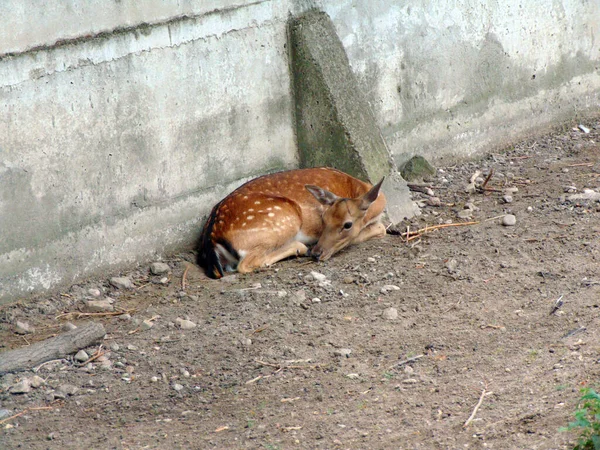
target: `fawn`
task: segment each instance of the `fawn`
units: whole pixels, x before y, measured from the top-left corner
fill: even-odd
[[[349,245],[384,236],[387,232],[381,221],[381,216],[386,204],[385,196],[380,190],[383,179],[374,186],[335,169],[322,167],[286,171],[263,176],[249,181],[231,193],[213,208],[203,229],[198,255],[198,262],[210,278],[221,278],[226,271],[250,272],[258,268],[272,265],[276,262],[294,255],[309,255],[318,260],[327,260],[335,253]],[[306,245],[316,244],[310,251]]]

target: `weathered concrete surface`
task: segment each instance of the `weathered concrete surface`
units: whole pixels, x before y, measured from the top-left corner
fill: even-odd
[[[388,215],[394,223],[416,214],[418,210],[411,199],[407,185],[401,178],[389,176],[395,168],[368,103],[359,89],[343,47],[327,14],[313,10],[290,20],[292,67],[294,78],[295,114],[298,148],[301,167],[327,166],[334,167],[358,177],[375,183],[385,176],[389,177],[383,192],[393,189],[394,195],[388,195]]]
[[[214,14],[196,19],[186,19],[61,45],[0,59],[0,301],[59,287],[85,277],[153,258],[157,254],[191,246],[199,233],[203,217],[217,200],[250,177],[297,166],[286,42],[286,14],[279,21],[275,6],[264,3],[228,11],[224,18]]]
[[[596,2],[567,1],[559,2],[508,0],[500,2],[329,0],[209,0],[201,2],[158,0],[108,2],[76,0],[42,3],[31,0],[0,1],[0,302],[65,286],[72,282],[153,258],[155,254],[191,246],[204,217],[217,200],[249,177],[278,169],[298,167],[286,24],[290,13],[297,16],[316,6],[329,14],[346,53],[353,73],[395,160],[399,163],[418,152],[434,162],[441,157],[467,156],[509,143],[525,134],[599,108],[600,84],[600,5]]]
[[[347,1],[325,2],[323,9],[330,15],[345,48],[351,65],[361,87],[372,107],[380,129],[398,165],[418,153],[431,160],[469,156],[508,145],[519,138],[551,125],[597,109],[600,105],[600,2],[574,1],[549,2],[543,0],[488,2],[458,2],[447,0],[431,2]]]

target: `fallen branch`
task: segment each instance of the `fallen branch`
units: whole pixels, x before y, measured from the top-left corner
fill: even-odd
[[[130,314],[136,311],[135,309],[127,309],[129,310],[122,309],[117,310],[119,311],[95,312],[91,313],[79,312],[71,312],[60,314],[54,318],[57,320],[63,318],[78,319],[84,317],[95,317],[116,316],[126,314]]]
[[[181,282],[183,292],[186,288],[186,279],[190,266],[188,265],[184,271]]]
[[[67,355],[73,353],[94,343],[101,339],[105,336],[106,332],[101,323],[92,322],[60,335],[34,344],[27,347],[8,351],[0,353],[0,374],[27,370],[47,361],[62,358]]]
[[[475,417],[477,412],[481,405],[485,396],[492,394],[492,392],[488,392],[487,389],[487,383],[486,383],[478,402],[474,408],[470,416],[465,423],[464,422],[463,428],[465,428],[472,422]]]
[[[54,408],[51,406],[47,406],[45,407],[31,407],[26,409],[21,412],[9,417],[2,420],[0,420],[0,425],[1,425],[7,422],[23,415],[27,413],[27,412],[39,410],[50,410]]]
[[[494,172],[493,168],[492,168],[486,178],[484,182],[481,187],[481,189],[485,189],[487,185],[494,173]]]
[[[476,220],[471,222],[457,223],[435,225],[433,226],[427,226],[424,228],[411,232],[408,226],[406,232],[401,234],[401,236],[406,236],[408,241],[427,233],[435,230],[440,229],[451,227],[467,226],[479,224]]]
[[[420,355],[415,356],[399,362],[394,364],[391,366],[390,366],[388,370],[399,367],[406,364],[417,360],[425,356],[424,354],[420,354]]]

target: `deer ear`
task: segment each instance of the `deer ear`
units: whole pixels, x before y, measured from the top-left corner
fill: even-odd
[[[381,180],[366,193],[362,196],[360,208],[365,211],[369,208],[372,203],[376,200],[379,194],[380,188],[385,178],[384,176]]]
[[[331,206],[338,198],[336,195],[320,187],[313,185],[305,185],[305,188],[322,204],[327,206]]]

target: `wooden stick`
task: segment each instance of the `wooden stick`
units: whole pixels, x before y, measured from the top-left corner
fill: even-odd
[[[481,222],[473,221],[472,222],[456,223],[447,224],[443,224],[431,226],[427,226],[424,228],[418,230],[411,233],[407,228],[408,232],[402,233],[402,236],[408,236],[408,233],[419,236],[426,233],[439,229],[450,227],[467,226],[479,224]],[[498,216],[503,217],[504,216]]]
[[[417,360],[425,356],[424,354],[420,354],[420,355],[415,356],[399,362],[394,364],[387,369],[389,370],[398,367]]]
[[[181,282],[182,286],[182,290],[185,291],[186,287],[186,280],[187,274],[190,268],[189,264],[184,271]]]
[[[487,185],[494,173],[494,169],[492,168],[489,173],[481,187],[483,189],[485,189]]]
[[[482,392],[478,402],[474,408],[470,416],[467,420],[463,426],[463,428],[466,428],[473,420],[474,419],[477,412],[482,403],[485,396],[490,394],[493,392],[487,392],[487,382]]]
[[[92,322],[68,332],[46,340],[38,342],[28,347],[7,351],[0,353],[0,374],[8,372],[13,372],[27,370],[49,360],[58,359],[75,352],[90,345],[104,337],[106,333],[104,326],[100,323]]]
[[[31,407],[26,409],[21,412],[9,417],[2,420],[0,420],[0,425],[1,425],[11,420],[21,416],[27,413],[27,412],[39,410],[50,410],[54,408],[51,406],[47,406],[45,407]]]

